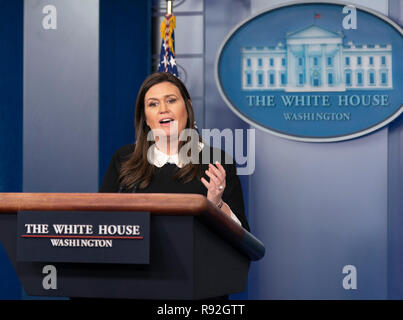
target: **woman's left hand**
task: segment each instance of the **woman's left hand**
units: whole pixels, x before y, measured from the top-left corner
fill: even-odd
[[[215,162],[216,166],[209,164],[209,169],[205,171],[206,175],[210,177],[209,183],[204,177],[200,180],[208,190],[207,199],[218,205],[222,198],[222,195],[225,189],[226,185],[226,173],[222,165],[218,162]]]

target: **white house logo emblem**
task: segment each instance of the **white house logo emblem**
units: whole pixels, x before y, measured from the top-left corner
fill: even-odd
[[[299,31],[288,33],[285,37],[285,42],[280,42],[274,47],[242,47],[242,90],[283,90],[289,92],[336,91],[345,91],[351,89],[379,89],[392,88],[392,46],[388,44],[372,44],[356,45],[351,41],[343,46],[343,33],[330,31],[316,25],[312,25]]]
[[[403,111],[403,92],[398,88],[403,88],[403,59],[400,58],[403,51],[402,30],[397,24],[378,13],[365,8],[355,7],[346,10],[345,4],[329,2],[286,4],[261,13],[248,19],[235,28],[223,43],[217,56],[216,65],[216,78],[219,90],[226,104],[240,117],[255,127],[282,137],[299,141],[320,142],[340,141],[359,137],[381,128],[397,118]],[[354,28],[347,28],[345,12],[354,12]]]

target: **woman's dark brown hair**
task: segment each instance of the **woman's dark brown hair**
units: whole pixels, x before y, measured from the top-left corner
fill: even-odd
[[[147,91],[154,85],[164,82],[169,82],[175,85],[179,90],[184,100],[188,117],[185,129],[195,129],[194,122],[194,113],[189,93],[182,81],[172,74],[164,72],[154,73],[147,77],[140,88],[137,98],[135,113],[135,125],[136,141],[134,151],[128,160],[122,164],[120,171],[120,183],[128,190],[132,190],[136,184],[141,189],[148,186],[152,178],[155,169],[154,165],[150,164],[147,159],[147,153],[154,141],[148,141],[147,137],[151,129],[146,123],[145,112],[145,106],[144,102]],[[175,177],[177,179],[181,179],[185,183],[190,181],[197,177],[200,178],[202,174],[200,165],[195,163],[189,163],[179,169]],[[186,143],[190,140],[190,136],[187,141],[179,141],[178,150]]]

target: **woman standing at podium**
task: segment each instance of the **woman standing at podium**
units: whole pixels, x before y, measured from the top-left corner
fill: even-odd
[[[240,181],[236,173],[236,166],[222,150],[213,148],[204,143],[198,134],[195,127],[193,107],[188,91],[183,83],[176,77],[169,73],[162,72],[152,74],[145,79],[139,91],[136,102],[135,119],[136,143],[123,146],[114,153],[101,185],[100,192],[171,193],[194,193],[203,195],[244,228],[249,230],[249,225],[245,216],[243,199]]]

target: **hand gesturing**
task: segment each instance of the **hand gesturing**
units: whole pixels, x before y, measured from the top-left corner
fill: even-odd
[[[206,175],[210,177],[209,182],[203,177],[201,181],[208,190],[207,198],[214,203],[217,204],[221,201],[221,198],[226,186],[226,173],[222,165],[217,161],[216,166],[212,164],[209,164],[209,169],[205,171]]]

